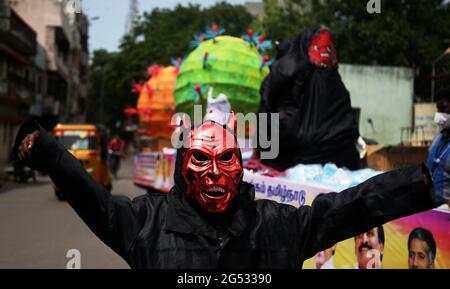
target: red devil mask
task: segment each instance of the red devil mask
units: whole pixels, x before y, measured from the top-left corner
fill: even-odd
[[[321,29],[311,36],[311,43],[309,47],[309,58],[310,62],[318,67],[323,68],[327,68],[335,66],[337,64],[337,60],[334,37],[328,29]]]
[[[210,213],[224,213],[232,201],[236,199],[238,195],[238,187],[243,175],[243,170],[239,154],[239,149],[234,134],[227,128],[212,121],[208,121],[190,132],[187,142],[188,145],[183,154],[182,176],[187,186],[187,197],[193,201]],[[236,126],[235,116],[231,113],[227,126],[234,131]]]

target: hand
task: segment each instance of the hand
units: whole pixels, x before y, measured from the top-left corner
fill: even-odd
[[[368,250],[367,254],[367,258],[369,258],[369,260],[367,263],[366,269],[380,269],[382,268],[381,263],[381,253],[379,250],[375,249],[370,249],[372,250]]]
[[[32,133],[27,135],[22,141],[19,147],[18,148],[17,153],[20,160],[23,160],[28,157],[31,156],[31,152],[33,147],[40,135],[40,132],[36,130]]]

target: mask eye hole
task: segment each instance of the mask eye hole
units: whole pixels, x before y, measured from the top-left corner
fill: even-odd
[[[192,155],[195,160],[199,162],[203,162],[208,160],[208,157],[203,153],[198,152],[194,152],[193,155]]]
[[[321,50],[319,49],[321,48],[317,45],[314,45],[314,49],[317,51]]]
[[[233,152],[231,151],[229,151],[227,152],[222,155],[221,154],[220,160],[223,161],[231,161],[233,157]]]

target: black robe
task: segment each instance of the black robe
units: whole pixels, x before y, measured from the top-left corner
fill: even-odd
[[[69,203],[94,233],[118,254],[133,268],[199,268],[206,269],[217,268],[228,269],[273,268],[293,269],[300,268],[304,260],[340,241],[356,235],[394,219],[433,208],[435,204],[429,189],[424,182],[424,173],[428,170],[420,165],[379,175],[357,186],[338,193],[328,193],[317,196],[312,205],[298,208],[268,200],[256,200],[253,186],[243,181],[239,187],[239,199],[223,217],[207,219],[205,215],[194,208],[185,198],[185,187],[180,172],[182,150],[178,152],[175,173],[175,186],[167,193],[143,195],[132,200],[126,197],[114,196],[91,177],[74,157],[33,121],[21,126],[12,152],[17,158],[17,148],[26,135],[39,128],[42,133],[32,150],[32,156],[23,162],[27,166],[47,172],[59,189],[65,193]]]
[[[278,157],[274,159],[261,159],[261,162],[281,171],[300,163],[304,164],[333,162],[340,167],[344,166],[353,170],[359,168],[359,157],[355,145],[359,134],[356,113],[352,110],[349,93],[342,81],[336,67],[328,69],[318,69],[309,62],[308,52],[311,36],[314,30],[308,29],[301,33],[294,39],[289,39],[282,43],[276,60],[272,66],[270,73],[263,81],[260,92],[261,98],[259,112],[280,114],[279,137],[280,148]],[[267,139],[266,132],[259,132]],[[270,128],[268,133],[270,139]]]

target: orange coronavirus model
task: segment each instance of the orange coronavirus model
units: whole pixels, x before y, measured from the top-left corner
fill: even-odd
[[[137,109],[140,122],[145,128],[149,137],[155,137],[170,138],[173,128],[169,125],[172,116],[175,112],[175,108],[174,91],[176,83],[176,79],[178,74],[178,68],[174,66],[163,67],[163,66],[154,65],[147,70],[150,77],[148,81],[141,87],[137,104]]]

